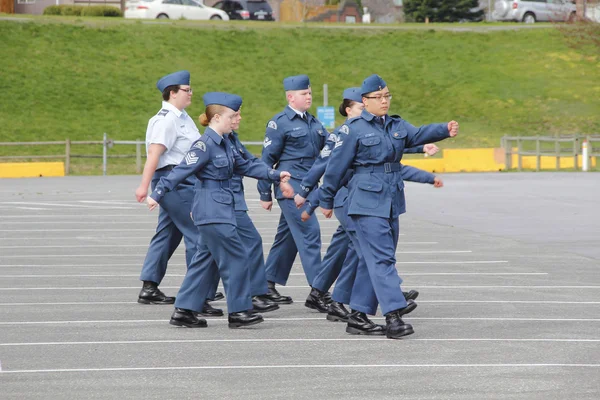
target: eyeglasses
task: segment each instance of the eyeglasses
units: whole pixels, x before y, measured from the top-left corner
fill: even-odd
[[[384,98],[387,102],[388,101],[392,99],[392,95],[390,94],[386,94],[388,95],[380,96],[364,96],[365,98],[370,99],[375,99],[380,102],[382,102]]]
[[[186,92],[190,94],[194,93],[193,92],[192,88],[180,88],[179,90]]]

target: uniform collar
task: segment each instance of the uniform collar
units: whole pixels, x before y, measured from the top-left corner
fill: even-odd
[[[223,138],[211,128],[207,126],[204,132],[204,135],[206,135],[211,139],[217,144],[220,145],[222,141]]]
[[[180,110],[167,101],[163,101],[162,104],[162,108],[173,112],[178,118],[182,116],[182,114],[187,115],[184,110]]]
[[[296,116],[301,117],[302,113],[300,111],[296,110],[290,106],[288,105],[285,109],[284,111],[285,113],[289,118],[291,120]],[[307,118],[308,118],[310,114],[306,111],[303,113],[306,114]]]
[[[375,115],[365,110],[363,110],[361,114],[361,117],[366,120],[370,122],[371,121],[376,117]],[[387,114],[383,116],[386,122],[389,117]]]

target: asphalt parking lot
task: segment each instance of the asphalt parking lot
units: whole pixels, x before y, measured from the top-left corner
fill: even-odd
[[[245,329],[229,329],[225,318],[210,318],[206,329],[177,328],[167,324],[173,307],[138,305],[140,268],[158,216],[135,202],[133,192],[140,181],[137,176],[0,179],[0,399],[110,398],[301,399],[600,399],[600,187],[597,173],[444,174],[445,188],[435,189],[429,185],[407,184],[408,213],[400,218],[401,236],[397,251],[398,268],[407,289],[419,289],[418,308],[405,319],[415,327],[415,334],[399,341],[346,335],[345,324],[329,322],[320,314],[303,306],[309,291],[298,257],[288,284],[279,291],[294,298],[295,303],[265,315],[265,322]],[[279,216],[277,207],[270,214],[260,208],[253,179],[245,180],[251,216],[262,235],[266,254],[272,243]],[[161,287],[168,295],[175,295],[185,272],[183,245],[176,251]],[[320,216],[324,252],[337,224]],[[226,307],[224,300],[212,305]]]

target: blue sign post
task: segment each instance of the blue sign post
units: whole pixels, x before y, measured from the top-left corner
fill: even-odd
[[[335,128],[335,114],[334,107],[328,106],[324,107],[317,107],[317,118],[326,128],[331,129]]]

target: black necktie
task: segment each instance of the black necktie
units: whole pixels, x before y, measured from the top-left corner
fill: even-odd
[[[384,118],[382,117],[376,117],[376,122],[377,122],[379,126],[383,128],[384,126]]]
[[[307,118],[306,113],[302,113],[304,114],[300,114],[301,119],[307,122]]]

